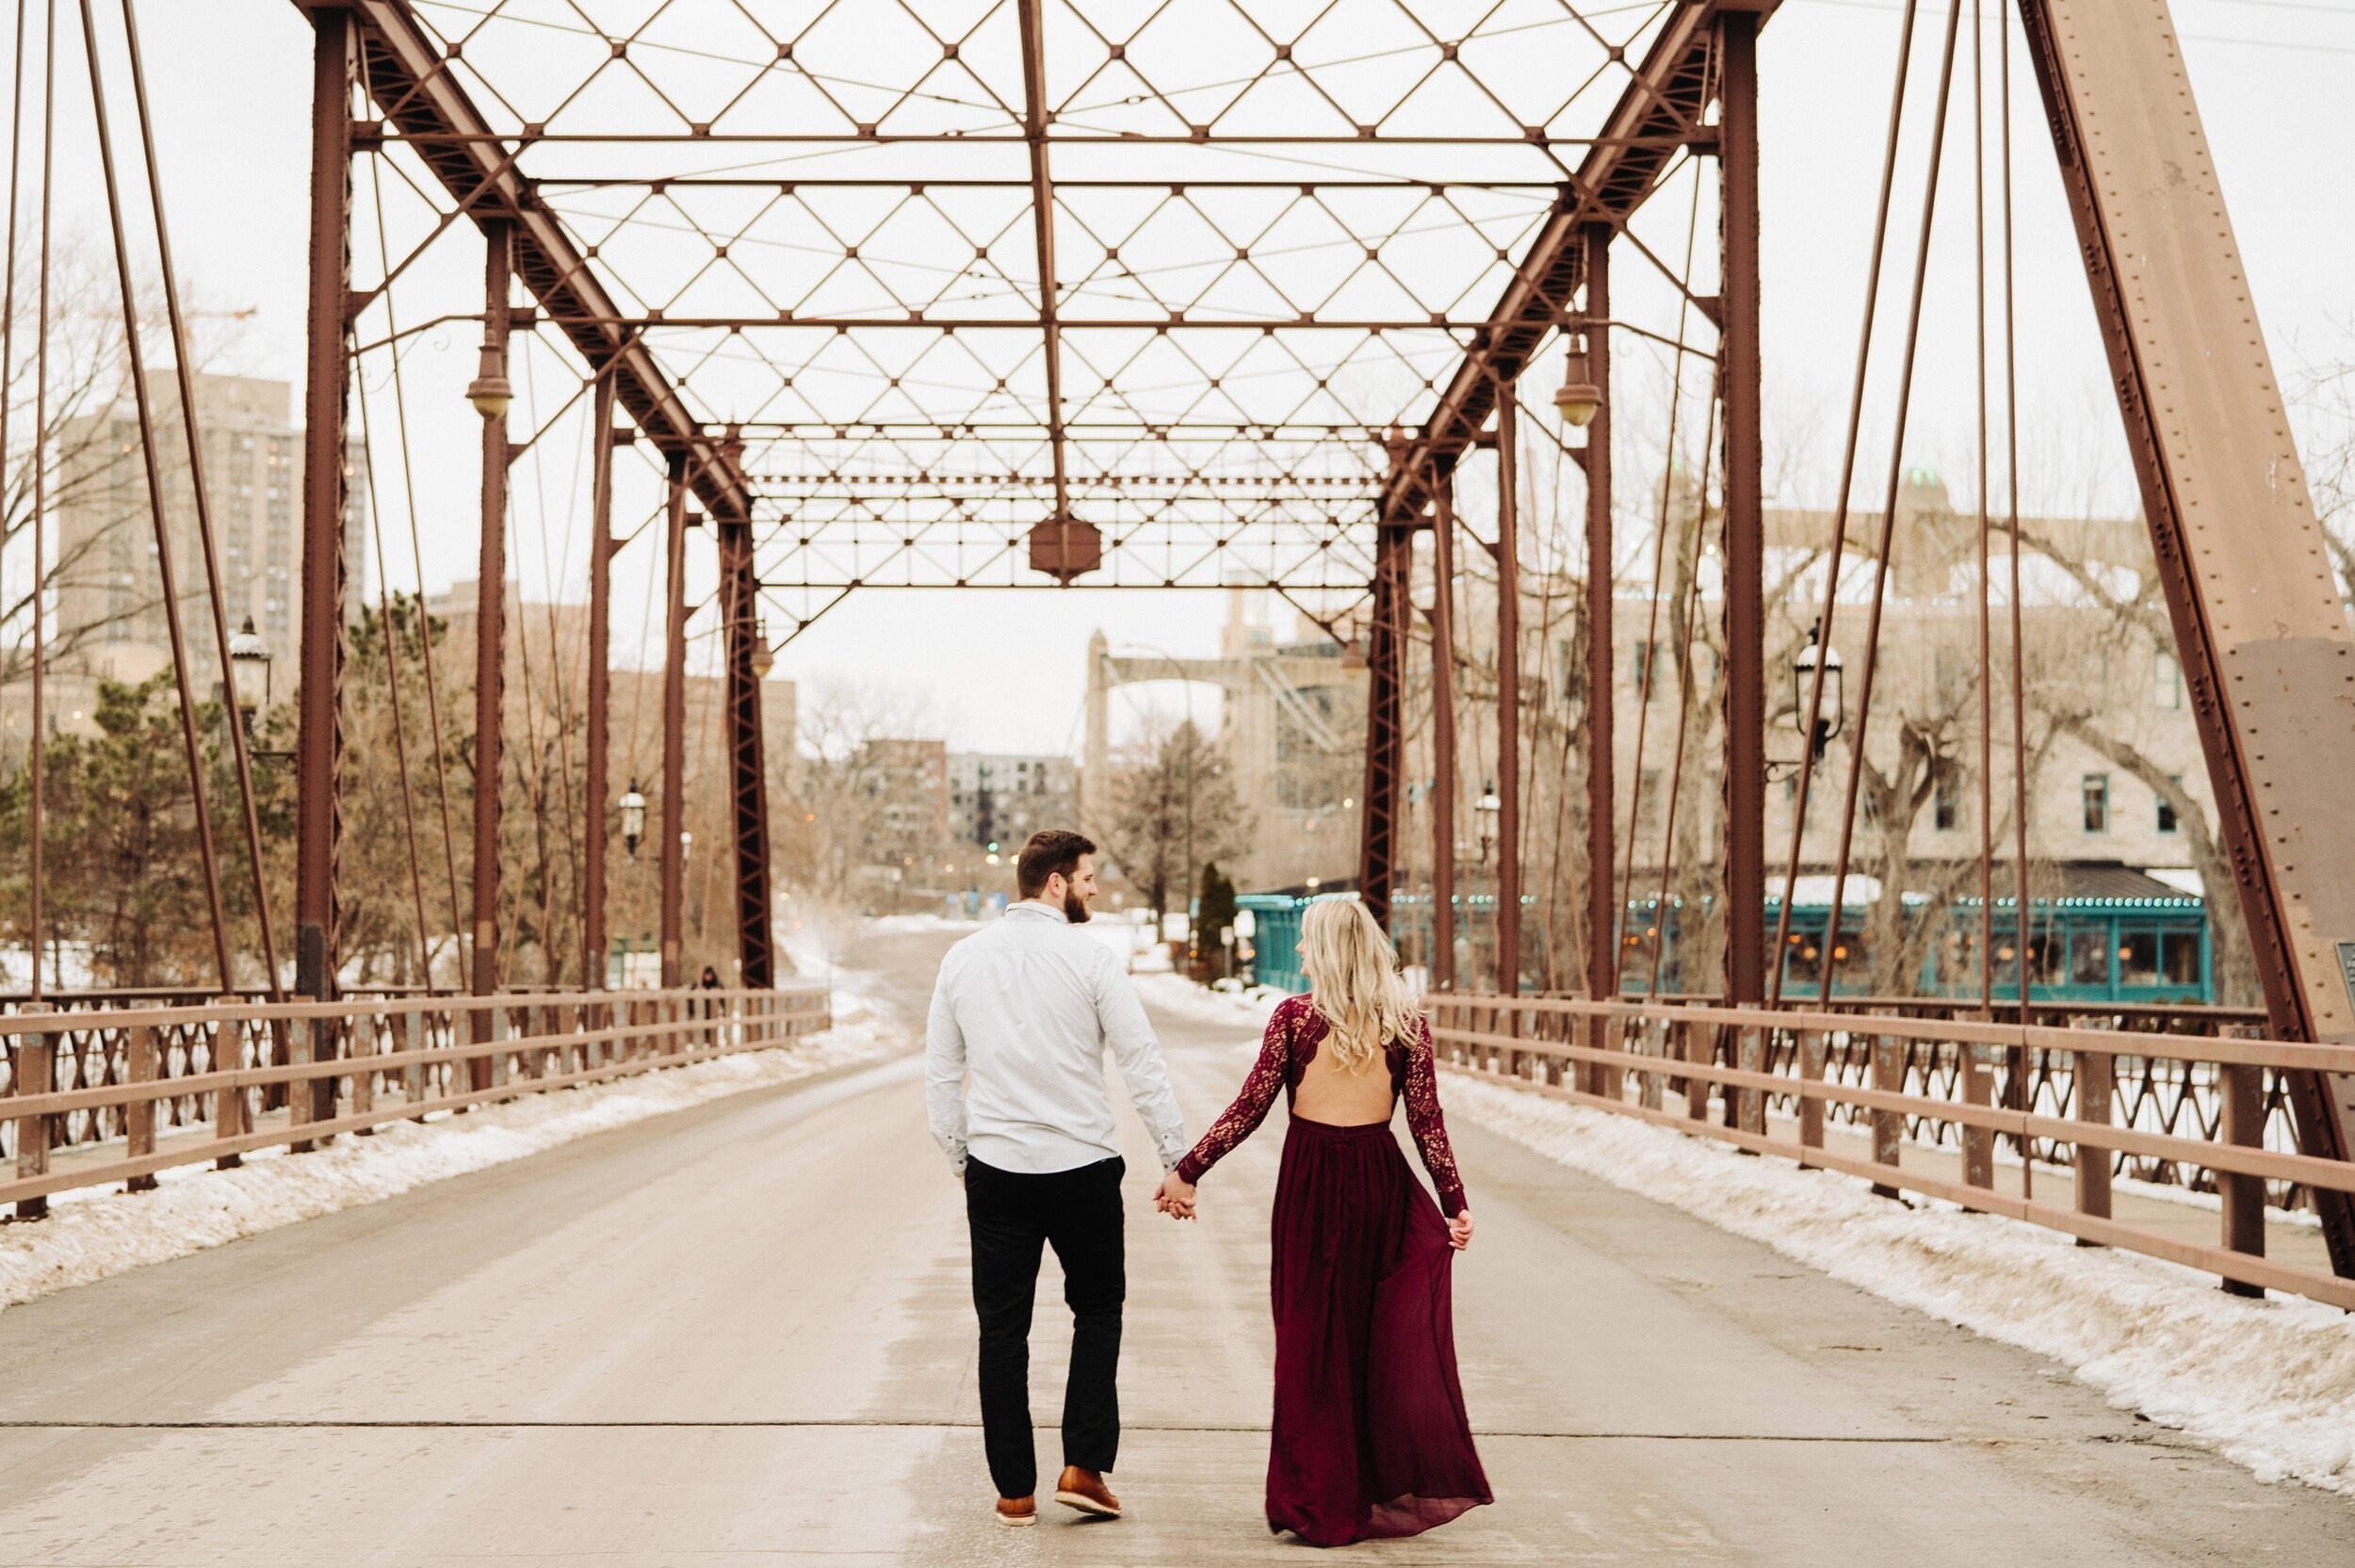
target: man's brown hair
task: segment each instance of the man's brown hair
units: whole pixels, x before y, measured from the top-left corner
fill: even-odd
[[[1072,831],[1048,829],[1033,833],[1019,852],[1016,864],[1017,893],[1024,900],[1041,896],[1050,876],[1060,873],[1068,879],[1075,875],[1080,857],[1096,852],[1096,845],[1083,835]]]

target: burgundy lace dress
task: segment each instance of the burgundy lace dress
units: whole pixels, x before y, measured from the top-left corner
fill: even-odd
[[[1469,1428],[1453,1344],[1448,1216],[1464,1211],[1464,1196],[1438,1104],[1428,1025],[1418,1039],[1387,1049],[1393,1093],[1405,1101],[1408,1127],[1441,1199],[1439,1207],[1414,1179],[1388,1122],[1343,1127],[1291,1116],[1275,1197],[1270,1234],[1276,1364],[1265,1515],[1272,1530],[1291,1529],[1318,1546],[1418,1534],[1492,1499]],[[1192,1183],[1259,1126],[1280,1086],[1290,1102],[1328,1027],[1308,997],[1284,1001],[1270,1021],[1259,1058],[1239,1096],[1177,1168]]]

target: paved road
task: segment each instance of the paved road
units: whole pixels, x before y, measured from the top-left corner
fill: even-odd
[[[1142,1173],[1130,1178],[1132,1269],[1120,1523],[1005,1532],[985,1521],[959,1198],[925,1136],[912,1059],[723,1102],[6,1312],[0,1333],[0,1564],[1215,1564],[1305,1561],[1306,1548],[1272,1542],[1259,1517],[1269,1353],[1263,1231],[1282,1112],[1206,1187],[1203,1222],[1182,1229],[1151,1214]],[[1383,1563],[2066,1564],[2355,1560],[2355,1511],[2339,1498],[2255,1480],[2115,1411],[2050,1365],[1897,1309],[1463,1125],[1456,1140],[1482,1232],[1455,1275],[1466,1391],[1500,1502],[1421,1540],[1355,1549]],[[1189,1123],[1200,1126],[1240,1078],[1248,1048],[1234,1031],[1163,1021]],[[1052,1464],[1063,1335],[1043,1305],[1036,1372],[1043,1463]],[[860,958],[920,991],[942,937],[876,936]],[[1132,1123],[1132,1172],[1153,1163]]]

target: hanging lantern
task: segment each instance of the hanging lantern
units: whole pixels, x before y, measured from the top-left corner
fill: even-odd
[[[628,789],[620,800],[623,835],[627,855],[633,863],[637,860],[639,848],[644,835],[647,803],[637,780],[633,777]]]
[[[246,616],[238,632],[230,639],[231,695],[249,737],[256,713],[268,705],[272,656],[266,640],[257,633],[252,617]]]
[[[753,642],[750,657],[751,671],[755,680],[766,680],[775,666],[774,651],[770,645],[765,633],[765,623],[756,618],[754,624]]]
[[[1811,742],[1816,757],[1821,757],[1829,739],[1841,733],[1844,714],[1843,660],[1836,649],[1818,644],[1819,624],[1811,628],[1806,644],[1797,653],[1792,664],[1795,720],[1804,727],[1809,709],[1810,696],[1819,661],[1823,670],[1824,701],[1813,728]]]
[[[480,349],[478,376],[466,390],[466,396],[478,412],[487,419],[500,418],[508,412],[512,396],[512,388],[506,373],[506,357],[504,348],[487,337]]]
[[[1587,339],[1583,330],[1571,337],[1564,382],[1554,395],[1554,405],[1566,423],[1574,428],[1585,428],[1603,403],[1602,390],[1592,377]]]

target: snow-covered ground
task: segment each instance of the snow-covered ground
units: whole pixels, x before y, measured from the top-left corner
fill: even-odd
[[[1276,1004],[1289,994],[1276,988],[1261,986],[1232,990],[1210,990],[1181,976],[1164,971],[1133,975],[1133,983],[1148,1007],[1161,1010],[1192,1021],[1262,1031]]]
[[[456,1116],[391,1123],[365,1138],[343,1137],[326,1148],[297,1155],[276,1150],[247,1155],[243,1167],[226,1172],[189,1167],[163,1172],[156,1191],[128,1194],[116,1187],[58,1194],[45,1220],[0,1226],[0,1308],[308,1219],[392,1197],[425,1184],[513,1160],[582,1137],[730,1095],[912,1048],[906,1028],[856,987],[857,975],[845,973],[834,994],[834,1027],[788,1045],[582,1087],[528,1095]]]
[[[2341,1492],[2355,1492],[2355,1316],[2299,1297],[2227,1297],[2210,1276],[2130,1252],[2077,1248],[2067,1235],[1941,1203],[1897,1204],[1873,1196],[1863,1179],[1736,1155],[1730,1148],[1678,1132],[1452,1072],[1444,1089],[1451,1113],[1503,1134],[1551,1158],[1639,1195],[1683,1210],[1888,1300],[2063,1362],[2119,1408],[2136,1410],[2216,1449],[2269,1481],[2289,1479]]]

